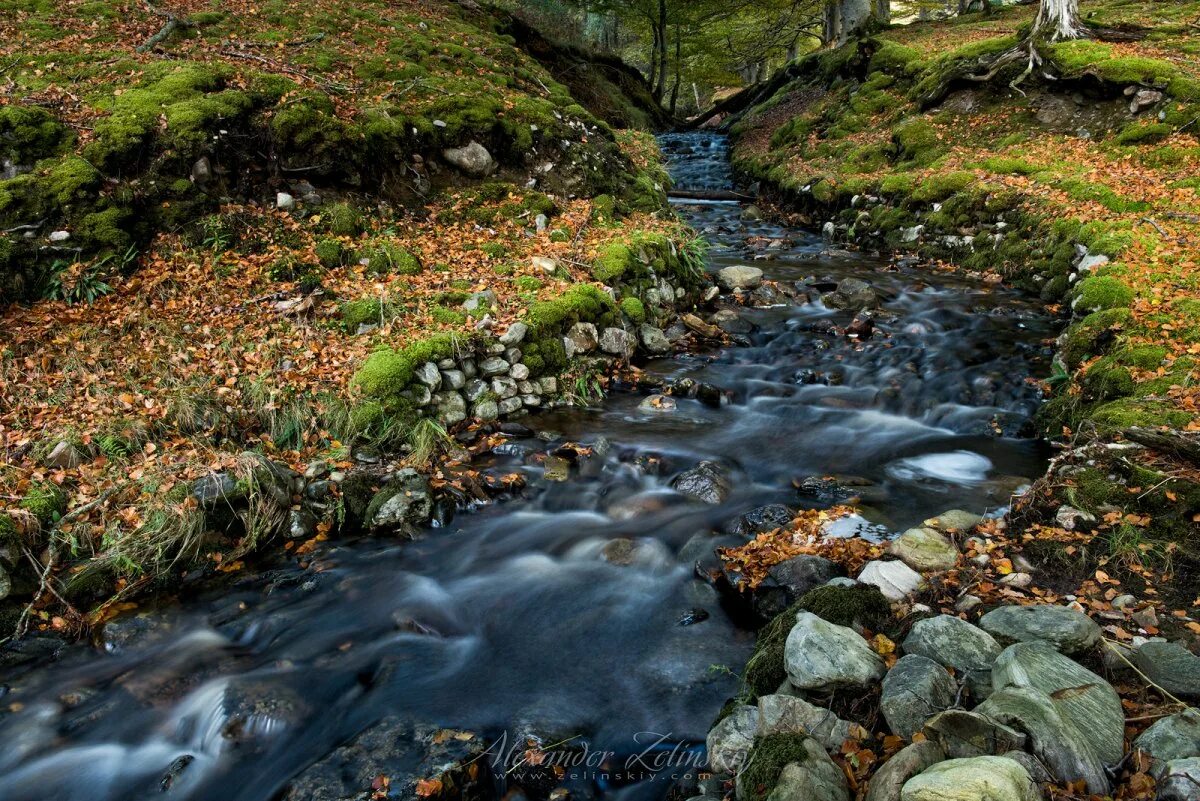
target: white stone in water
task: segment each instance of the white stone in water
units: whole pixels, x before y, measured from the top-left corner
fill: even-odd
[[[983,483],[992,467],[991,461],[979,454],[970,451],[960,450],[951,452],[928,454],[901,460],[888,466],[886,470],[889,475],[900,480],[913,481],[931,480],[967,486]]]

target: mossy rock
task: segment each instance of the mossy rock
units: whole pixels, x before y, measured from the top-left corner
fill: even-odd
[[[379,324],[387,313],[387,304],[379,298],[362,298],[344,302],[340,304],[338,309],[343,328],[349,333],[356,333],[363,324]]]
[[[647,318],[647,314],[645,306],[641,300],[636,297],[629,296],[622,299],[620,306],[621,311],[633,324],[642,324]]]
[[[7,105],[0,107],[0,159],[7,159],[18,165],[31,165],[40,160],[64,153],[69,149],[74,140],[73,131],[42,108],[34,106]]]
[[[1161,141],[1174,133],[1175,127],[1165,123],[1133,123],[1122,129],[1116,137],[1117,144],[1130,145],[1151,144]]]
[[[849,586],[826,585],[812,589],[800,598],[795,605],[795,611],[806,610],[829,622],[844,626],[860,625],[876,630],[880,629],[891,616],[890,603],[877,588],[868,585],[857,584]]]
[[[1088,400],[1109,400],[1134,394],[1135,385],[1131,372],[1116,359],[1110,356],[1105,357],[1090,365],[1083,377],[1081,384]]]
[[[322,222],[328,231],[335,236],[350,237],[357,237],[365,231],[366,227],[363,215],[351,205],[345,202],[332,204],[324,208],[321,213]]]
[[[902,122],[893,128],[893,137],[898,147],[901,160],[914,162],[921,166],[928,166],[944,152],[945,148],[938,136],[937,129],[927,120],[919,118],[911,118]]]
[[[778,783],[785,766],[794,763],[804,764],[811,758],[804,744],[809,738],[806,734],[776,733],[757,737],[748,755],[743,769],[737,778],[739,801],[764,801]]]
[[[1072,308],[1085,312],[1094,312],[1131,306],[1134,298],[1133,290],[1116,278],[1109,276],[1093,275],[1080,282],[1073,293]]]
[[[1104,355],[1116,341],[1118,336],[1132,320],[1132,312],[1126,308],[1116,308],[1091,313],[1068,328],[1065,335],[1061,353],[1064,362],[1068,368],[1075,368],[1090,356]]]
[[[20,507],[34,515],[44,525],[50,525],[57,521],[66,510],[67,496],[57,485],[49,482],[40,482],[31,486],[29,490],[19,503]]]
[[[351,261],[352,253],[339,239],[328,238],[320,240],[314,247],[314,252],[321,266],[327,269],[335,269],[346,265]]]
[[[364,250],[364,257],[367,261],[367,272],[373,275],[380,276],[392,274],[403,275],[416,275],[422,271],[422,265],[417,256],[404,247],[388,242],[380,242]]]

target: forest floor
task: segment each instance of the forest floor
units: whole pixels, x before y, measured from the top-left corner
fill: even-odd
[[[36,591],[35,627],[76,629],[113,612],[112,601],[187,571],[233,564],[260,543],[208,534],[192,488],[197,479],[239,467],[247,450],[301,471],[316,462],[336,471],[352,466],[352,448],[399,455],[422,467],[447,439],[436,426],[401,430],[363,412],[362,398],[351,379],[369,354],[449,334],[470,338],[486,316],[497,332],[576,285],[591,283],[598,252],[654,231],[680,241],[689,235],[663,208],[665,178],[649,133],[613,132],[584,109],[484,13],[472,15],[449,3],[182,2],[157,11],[138,3],[1,0],[0,17],[0,156],[7,160],[0,198],[0,292],[9,293],[0,315],[0,575],[2,619],[10,625]],[[483,141],[495,160],[488,177],[465,176],[443,162],[442,148]],[[68,553],[56,564],[50,592],[38,591],[39,574],[56,546]],[[599,79],[590,82],[593,98],[607,90],[605,113],[626,99]],[[80,608],[64,618],[60,595]],[[72,578],[101,573],[101,586]],[[184,23],[157,39],[174,18]]]

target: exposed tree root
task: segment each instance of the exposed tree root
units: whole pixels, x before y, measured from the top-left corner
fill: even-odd
[[[177,30],[194,27],[195,23],[185,17],[179,17],[170,11],[159,9],[147,2],[147,7],[152,13],[166,18],[166,22],[161,29],[136,48],[136,52],[143,53],[149,51],[166,40]]]

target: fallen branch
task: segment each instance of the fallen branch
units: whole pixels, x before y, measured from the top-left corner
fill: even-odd
[[[143,53],[152,49],[170,37],[176,30],[194,27],[195,23],[185,17],[180,17],[169,11],[159,9],[148,3],[147,8],[153,13],[166,18],[166,22],[160,30],[136,48],[136,52]]]
[[[1156,450],[1161,451],[1200,465],[1200,440],[1191,438],[1181,433],[1161,431],[1140,427],[1131,427],[1121,432],[1125,439]]]
[[[322,32],[298,39],[281,43],[265,42],[235,41],[229,41],[227,44],[232,47],[239,48],[252,48],[275,49],[281,47],[295,48],[302,47],[322,41],[327,35],[323,32]]]
[[[221,55],[260,63],[280,72],[294,76],[331,91],[342,93],[351,91],[353,87],[320,80],[300,70],[284,65],[260,55],[233,49],[224,49],[220,51]]]

